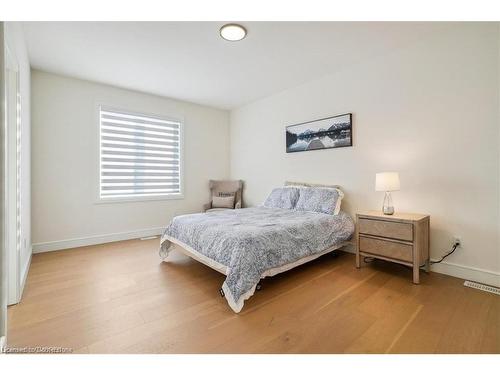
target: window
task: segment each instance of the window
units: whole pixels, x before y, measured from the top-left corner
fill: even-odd
[[[154,116],[134,114],[100,107],[100,200],[144,199],[157,197],[180,196],[181,192],[181,122],[161,118]]]

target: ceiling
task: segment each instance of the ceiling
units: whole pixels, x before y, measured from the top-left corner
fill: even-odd
[[[384,54],[419,40],[424,34],[438,32],[446,27],[446,23],[360,22],[241,22],[248,30],[247,38],[238,42],[228,42],[219,37],[219,29],[224,22],[24,22],[24,26],[31,66],[37,69],[201,104],[224,109],[232,109],[266,96],[343,69],[362,60]]]

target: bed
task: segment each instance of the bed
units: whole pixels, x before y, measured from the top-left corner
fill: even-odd
[[[340,210],[334,215],[325,213],[278,207],[271,204],[257,207],[196,214],[183,215],[175,217],[162,235],[160,249],[160,256],[164,262],[172,250],[176,249],[198,261],[227,276],[220,291],[233,311],[239,313],[243,307],[244,301],[253,295],[259,282],[262,278],[275,275],[310,261],[346,245],[354,231],[354,223],[349,215]]]

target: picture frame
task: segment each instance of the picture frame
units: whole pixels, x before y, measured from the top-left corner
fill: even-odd
[[[286,153],[289,153],[345,147],[350,147],[353,145],[352,138],[352,113],[344,113],[346,114],[337,115],[301,123],[286,126],[285,134],[286,140]]]

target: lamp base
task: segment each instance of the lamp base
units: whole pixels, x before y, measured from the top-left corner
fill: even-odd
[[[392,204],[392,198],[390,192],[385,192],[385,196],[384,198],[382,210],[383,214],[388,215],[393,215],[394,213],[394,208]]]
[[[383,207],[383,214],[388,215],[393,215],[394,213],[394,207],[390,206],[388,207]]]

